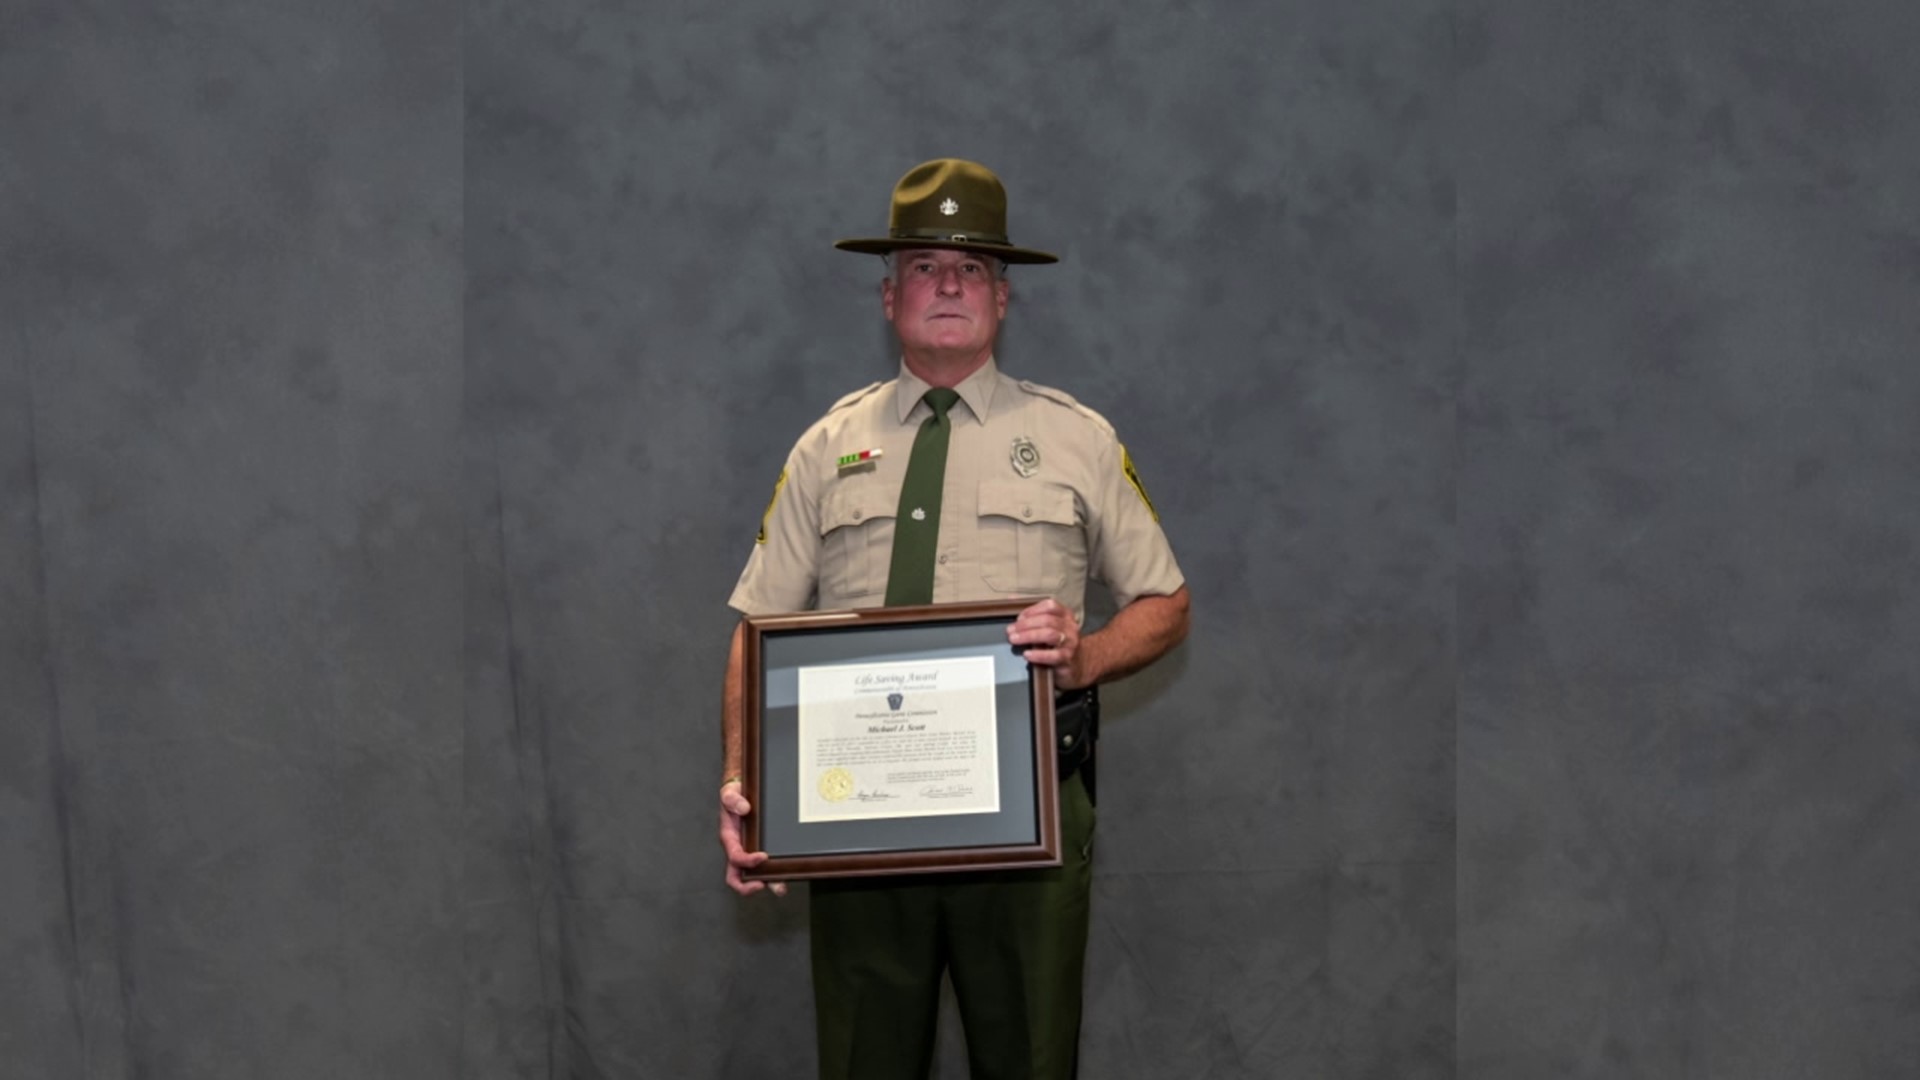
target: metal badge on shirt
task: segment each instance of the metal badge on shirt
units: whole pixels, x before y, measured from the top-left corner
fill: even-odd
[[[1014,470],[1024,478],[1030,478],[1036,474],[1040,465],[1040,454],[1031,439],[1025,436],[1019,436],[1013,440],[1011,448],[1011,459]]]

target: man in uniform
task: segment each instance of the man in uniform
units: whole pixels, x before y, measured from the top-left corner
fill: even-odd
[[[972,162],[943,158],[913,168],[895,187],[887,237],[841,241],[836,247],[888,259],[880,299],[903,349],[898,377],[845,396],[803,434],[791,452],[730,605],[744,615],[1039,596],[1008,628],[1008,637],[1030,663],[1052,667],[1061,722],[1063,866],[1057,869],[945,874],[814,883],[810,933],[822,1080],[924,1078],[931,1063],[942,973],[953,979],[974,1080],[1063,1080],[1076,1074],[1094,817],[1090,786],[1092,688],[1145,667],[1184,639],[1189,621],[1187,590],[1154,510],[1110,424],[1067,394],[1002,374],[992,351],[1010,294],[1005,265],[1055,263],[1056,257],[1008,242],[1005,191],[996,175]],[[742,848],[741,818],[752,810],[740,791],[742,629],[736,627],[726,676],[720,825],[729,885],[744,896],[767,887],[739,875],[767,857]],[[1103,627],[1083,633],[1084,590],[1090,577],[1110,588],[1119,611]]]

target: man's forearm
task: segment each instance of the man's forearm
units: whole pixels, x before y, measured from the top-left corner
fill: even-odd
[[[1187,589],[1184,585],[1172,595],[1138,597],[1118,612],[1099,630],[1081,639],[1077,666],[1083,674],[1087,683],[1111,682],[1131,674],[1154,662],[1181,642],[1189,631],[1190,603]]]
[[[743,771],[742,732],[742,678],[744,622],[735,626],[730,647],[723,692],[722,726],[723,732],[723,778],[739,777]]]

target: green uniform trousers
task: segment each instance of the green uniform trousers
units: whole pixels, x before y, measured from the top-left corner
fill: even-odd
[[[1078,773],[1060,784],[1063,862],[1061,868],[814,882],[811,891],[811,946],[821,1080],[916,1080],[927,1076],[933,1057],[942,972],[950,973],[963,1023],[972,1080],[1071,1080],[1076,1072],[1089,907],[1095,812]]]

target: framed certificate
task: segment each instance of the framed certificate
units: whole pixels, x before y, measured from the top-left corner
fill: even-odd
[[[1061,861],[1052,669],[1030,666],[1006,640],[1006,629],[1031,600],[804,613],[746,618],[743,646],[743,792],[754,808],[744,821],[746,847],[771,856],[743,878],[771,880],[1058,866]]]

